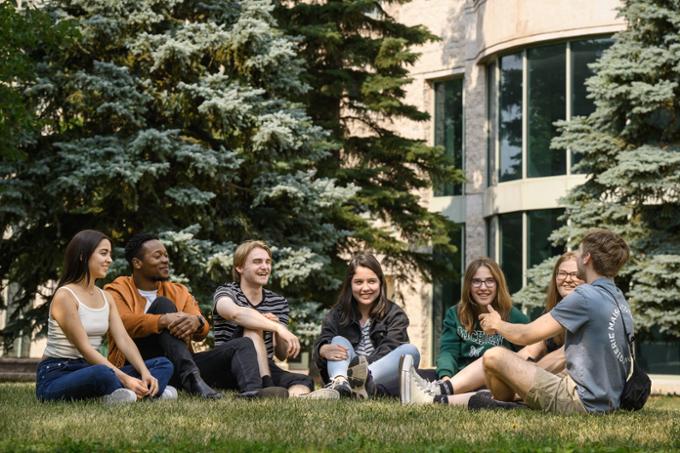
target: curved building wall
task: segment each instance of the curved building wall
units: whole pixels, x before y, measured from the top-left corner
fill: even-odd
[[[421,57],[411,69],[412,82],[408,88],[407,101],[430,113],[431,121],[424,123],[401,122],[396,125],[402,133],[438,145],[459,147],[450,150],[452,157],[460,156],[467,182],[460,188],[440,188],[422,193],[423,201],[431,210],[440,212],[461,225],[460,236],[451,239],[460,245],[461,255],[450,259],[457,261],[461,275],[467,262],[481,255],[490,255],[515,272],[512,276],[515,286],[524,284],[526,268],[545,255],[554,252],[545,237],[556,223],[561,212],[559,200],[571,187],[582,182],[584,177],[571,171],[571,155],[565,158],[566,171],[539,177],[531,176],[535,171],[527,166],[527,158],[535,154],[535,145],[529,150],[527,140],[532,129],[526,118],[530,91],[527,87],[528,66],[541,51],[528,50],[545,45],[565,46],[564,55],[565,79],[575,83],[571,73],[572,42],[609,36],[626,25],[615,13],[621,2],[615,0],[448,0],[416,0],[406,4],[392,6],[390,11],[398,21],[411,25],[422,24],[440,37],[440,41],[420,46]],[[523,85],[521,102],[518,108],[522,115],[520,131],[522,161],[516,179],[500,178],[498,164],[501,159],[497,117],[490,116],[490,96],[500,97],[499,92],[489,94],[489,83],[498,84],[501,76],[501,58],[516,53]],[[423,366],[434,365],[442,317],[459,296],[461,279],[452,275],[449,280],[403,288],[404,304],[411,321],[410,333],[412,341],[422,350]],[[571,84],[564,92],[565,98],[573,93]],[[449,101],[463,105],[444,106]],[[565,118],[570,115],[565,106]]]
[[[471,1],[474,12],[477,39],[473,51],[475,59],[480,60],[487,56],[513,48],[544,41],[577,37],[588,35],[613,33],[623,28],[623,21],[616,16],[620,2],[613,0],[491,0]]]

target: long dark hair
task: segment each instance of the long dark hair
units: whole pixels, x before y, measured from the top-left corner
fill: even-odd
[[[61,287],[67,284],[77,282],[82,280],[84,276],[88,285],[91,278],[88,265],[89,259],[101,241],[105,239],[112,243],[111,239],[105,234],[95,230],[83,230],[76,234],[71,240],[67,246],[65,251],[63,272],[58,284],[57,288]]]
[[[371,254],[367,253],[361,253],[354,256],[349,264],[347,272],[335,307],[341,311],[340,322],[343,326],[349,325],[352,321],[358,317],[357,303],[352,294],[352,279],[358,267],[364,267],[370,269],[378,276],[380,283],[380,294],[371,309],[370,318],[380,319],[384,317],[387,311],[388,301],[386,294],[386,288],[384,275],[380,264],[376,258]]]

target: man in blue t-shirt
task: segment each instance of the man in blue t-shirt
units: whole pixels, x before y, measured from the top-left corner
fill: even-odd
[[[533,409],[562,413],[607,413],[619,408],[621,394],[631,366],[631,352],[623,328],[632,335],[634,330],[630,308],[622,293],[615,285],[613,279],[629,257],[629,248],[620,236],[608,230],[598,229],[589,231],[583,239],[577,253],[578,277],[587,282],[577,288],[548,313],[529,324],[513,324],[502,321],[492,307],[490,313],[480,315],[481,327],[488,333],[499,333],[514,344],[526,345],[550,338],[565,329],[566,372],[554,375],[525,360],[504,348],[492,348],[485,353],[483,360],[487,384],[496,400],[511,401],[516,393]]]

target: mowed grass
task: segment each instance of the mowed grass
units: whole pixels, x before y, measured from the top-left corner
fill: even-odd
[[[111,407],[95,402],[65,403],[37,403],[34,396],[34,386],[29,384],[0,384],[0,451],[193,451],[256,451],[269,452],[292,451],[506,451],[680,451],[680,397],[653,397],[641,413],[618,413],[606,416],[555,416],[526,410],[506,412],[498,411],[469,412],[462,409],[442,406],[404,407],[394,400],[356,401],[304,401],[298,400],[240,401],[229,397],[212,403],[181,395],[177,402],[149,402]]]

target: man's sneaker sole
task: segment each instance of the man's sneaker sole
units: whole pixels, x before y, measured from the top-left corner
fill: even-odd
[[[413,362],[412,356],[407,354],[400,357],[399,366],[399,378],[400,400],[403,405],[411,403],[410,383],[410,374]]]
[[[352,392],[352,396],[358,399],[368,399],[368,393],[366,389],[366,383],[369,377],[368,360],[363,356],[357,356],[358,363],[349,367],[348,372],[348,379]]]
[[[272,386],[270,387],[265,387],[259,390],[258,391],[258,398],[268,398],[287,399],[289,396],[289,392],[287,388],[276,386]]]

